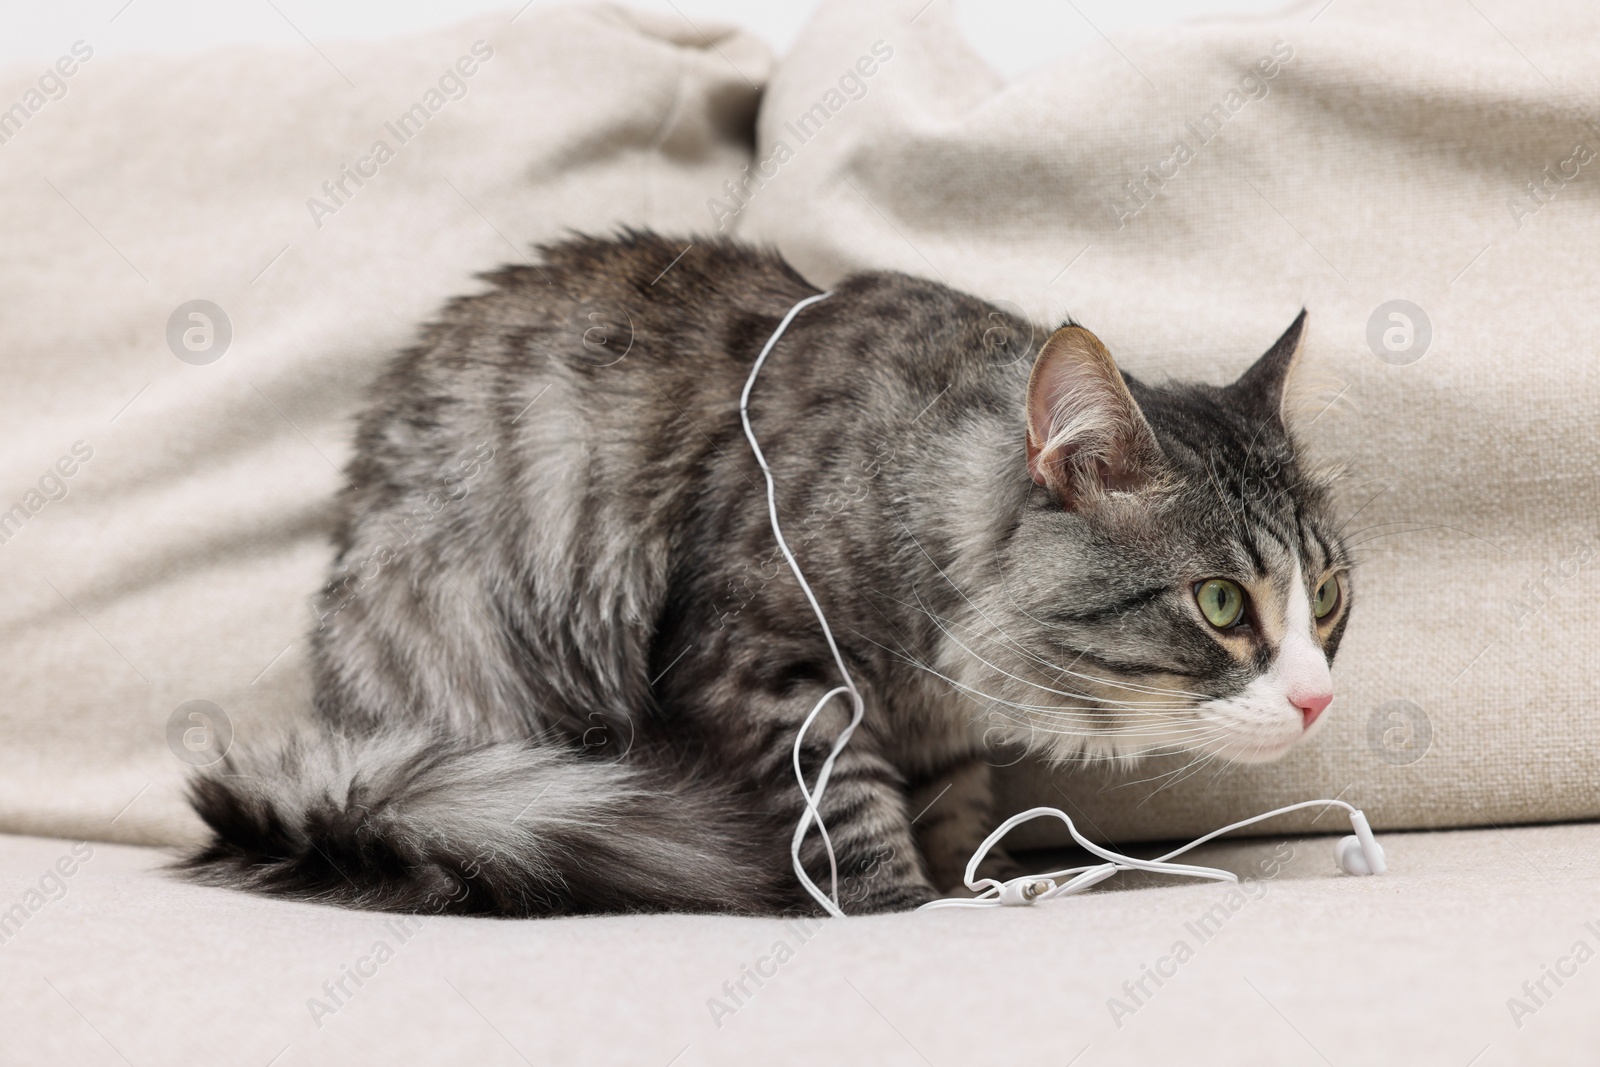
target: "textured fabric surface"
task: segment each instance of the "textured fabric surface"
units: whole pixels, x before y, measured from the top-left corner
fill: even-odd
[[[1227,846],[1204,855],[1246,878],[1233,892],[1218,883],[1099,892],[1026,910],[893,915],[801,928],[778,921],[679,916],[513,921],[436,918],[410,920],[273,901],[177,883],[157,871],[158,851],[100,843],[82,862],[69,841],[0,837],[0,1027],[7,1064],[475,1064],[694,1065],[707,1064],[1065,1064],[1408,1065],[1592,1064],[1600,1039],[1600,959],[1576,960],[1578,942],[1600,951],[1600,826],[1569,826],[1386,835],[1392,873],[1373,880],[1331,874],[1330,839],[1270,839]],[[65,857],[71,875],[49,877]],[[742,980],[749,996],[725,991]]]
[[[206,739],[184,704],[209,700],[243,737],[306,707],[306,633],[353,414],[374,371],[443,300],[539,238],[633,221],[681,232],[720,229],[772,242],[821,284],[854,267],[892,266],[1016,304],[1044,323],[1070,312],[1101,335],[1132,373],[1230,379],[1309,306],[1311,393],[1304,434],[1325,460],[1349,466],[1340,488],[1364,561],[1327,732],[1279,766],[1187,772],[1178,764],[1009,772],[1006,809],[1067,798],[1088,828],[1120,841],[1201,831],[1280,802],[1344,793],[1383,826],[1444,826],[1600,816],[1600,733],[1592,700],[1600,622],[1595,612],[1594,323],[1589,263],[1600,220],[1586,146],[1596,145],[1595,10],[1576,3],[1383,5],[1366,0],[1136,35],[1003,86],[964,46],[943,3],[829,4],[775,74],[749,145],[769,60],[761,45],[735,32],[650,23],[600,9],[504,16],[389,44],[123,60],[90,58],[0,146],[0,425],[0,514],[24,513],[0,527],[0,829],[146,842],[177,842],[196,829],[180,800],[185,737]],[[1415,363],[1383,363],[1368,344],[1375,309],[1398,298],[1424,308],[1432,337]],[[196,298],[223,308],[233,336],[219,359],[197,366],[175,357],[168,319]],[[32,67],[0,75],[0,101],[24,100],[40,76]],[[748,163],[771,179],[734,198]]]
[[[295,50],[231,50],[190,58],[90,59],[0,147],[0,293],[0,512],[21,503],[25,513],[0,530],[0,826],[10,830],[144,841],[178,841],[198,826],[179,798],[185,766],[168,746],[168,719],[191,700],[211,701],[243,737],[306,707],[306,636],[328,556],[331,508],[361,397],[373,374],[448,297],[478,288],[471,275],[521,257],[532,241],[629,222],[678,232],[703,223],[702,198],[742,165],[768,55],[752,38],[702,25],[707,37],[598,8],[502,15],[404,41]],[[167,341],[169,316],[195,298],[216,303],[231,322],[231,343],[208,365],[180,361]],[[39,75],[31,68],[0,77],[0,100],[20,100]],[[204,743],[207,724],[182,713],[174,741]],[[344,178],[342,197],[322,189]]]
[[[829,3],[778,68],[762,105],[756,185],[729,226],[777,245],[819,285],[862,267],[894,267],[1018,306],[1045,324],[1069,314],[1098,333],[1130,374],[1229,382],[1266,348],[1304,305],[1311,312],[1299,428],[1321,463],[1345,465],[1338,493],[1360,561],[1354,614],[1335,669],[1336,699],[1324,734],[1277,765],[1226,770],[1166,759],[1131,769],[1018,770],[1009,779],[1005,810],[1069,799],[1088,824],[1113,837],[1197,832],[1291,800],[1345,793],[1383,826],[1423,827],[1600,816],[1600,719],[1594,702],[1600,618],[1590,607],[1597,592],[1596,333],[1592,246],[1600,231],[1600,187],[1594,175],[1600,84],[1590,53],[1600,16],[1593,4],[1351,0],[1129,35],[1005,85],[964,46],[946,3]],[[856,67],[881,41],[893,58]]]

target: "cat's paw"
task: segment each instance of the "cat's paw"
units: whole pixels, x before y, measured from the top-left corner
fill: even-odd
[[[841,896],[841,904],[846,914],[878,914],[913,910],[937,898],[939,894],[930,886],[925,884],[905,883],[864,887],[864,891]]]
[[[1016,860],[1003,847],[996,847],[990,851],[978,868],[977,873],[978,878],[988,878],[1003,882],[1032,873]]]
[[[1002,882],[1025,876],[1032,873],[1001,847],[996,847],[990,851],[978,868],[976,874],[977,879],[991,879]],[[945,896],[965,898],[977,895],[964,884],[964,863],[962,873],[955,875],[952,883],[947,886]]]

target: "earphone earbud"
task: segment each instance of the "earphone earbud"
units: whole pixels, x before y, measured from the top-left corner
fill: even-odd
[[[1360,840],[1354,835],[1347,835],[1336,842],[1335,855],[1338,866],[1347,874],[1357,876],[1367,876],[1374,873],[1364,853]]]
[[[1364,813],[1354,809],[1351,814],[1351,820],[1355,833],[1342,838],[1336,843],[1335,854],[1338,865],[1345,873],[1356,876],[1382,875],[1386,870],[1386,859],[1384,851],[1373,835]]]

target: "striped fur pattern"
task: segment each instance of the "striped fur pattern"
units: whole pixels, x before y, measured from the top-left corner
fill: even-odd
[[[488,274],[486,291],[454,301],[380,380],[359,431],[331,578],[315,604],[316,733],[246,746],[195,780],[192,800],[214,835],[184,869],[208,883],[356,907],[519,916],[665,909],[768,914],[813,910],[789,867],[786,842],[802,808],[790,757],[798,722],[837,680],[822,636],[768,529],[761,476],[742,438],[737,400],[754,358],[784,312],[816,290],[776,256],[732,242],[674,241],[635,232],[544,247],[540,263]],[[1305,628],[1295,586],[1349,568],[1320,484],[1303,471],[1280,413],[1300,323],[1233,387],[1144,383],[1063,357],[1061,404],[1031,404],[1047,332],[940,284],[889,272],[853,275],[793,322],[764,368],[750,411],[777,481],[781,520],[868,703],[865,722],[837,764],[824,804],[846,912],[909,909],[958,884],[966,856],[991,823],[988,775],[997,747],[1022,746],[1060,760],[1178,750],[1237,759],[1274,755],[1300,737],[1272,690],[1278,647]],[[1250,627],[1216,633],[1195,608],[1194,582],[1219,574],[1241,582],[1253,598]],[[801,761],[812,778],[845,716],[834,708],[812,730]],[[1330,661],[1349,612],[1348,578],[1337,619],[1309,632]],[[826,858],[814,833],[803,856],[818,884],[829,885]]]

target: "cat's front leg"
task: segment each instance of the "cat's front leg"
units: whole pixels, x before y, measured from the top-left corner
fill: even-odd
[[[961,896],[971,895],[964,882],[965,869],[972,855],[995,826],[992,791],[992,765],[980,754],[915,783],[909,794],[913,810],[913,830],[932,883],[946,894]],[[976,872],[979,878],[993,878],[1003,881],[1025,873],[1000,844],[991,850]]]
[[[865,731],[858,731],[836,761],[819,808],[833,848],[838,902],[845,914],[867,914],[912,909],[938,896],[928,877],[911,828],[903,779],[895,767],[883,758]],[[808,834],[800,854],[808,874],[826,895],[832,886],[832,869],[820,835],[814,827]],[[812,734],[801,752],[808,785],[812,785],[831,744]],[[793,777],[792,763],[788,763],[782,808],[797,824],[806,803]],[[802,887],[795,887],[802,903],[815,906]]]

